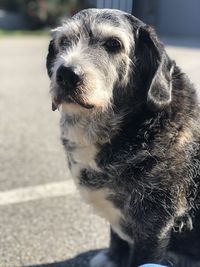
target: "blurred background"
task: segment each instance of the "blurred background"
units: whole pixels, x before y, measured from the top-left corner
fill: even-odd
[[[0,0],[0,267],[30,266],[39,267],[84,267],[88,266],[88,259],[99,249],[108,246],[108,236],[109,228],[106,222],[94,214],[91,208],[82,201],[72,182],[67,166],[64,153],[59,138],[59,111],[52,112],[49,91],[49,80],[46,73],[45,63],[48,45],[50,39],[49,30],[81,9],[89,7],[108,8],[117,8],[133,14],[155,27],[159,36],[165,44],[169,55],[176,60],[178,65],[187,73],[197,88],[200,88],[200,0],[111,0],[34,0]]]
[[[63,17],[71,16],[78,11],[84,8],[92,7],[105,8],[114,8],[123,10],[133,14],[148,23],[154,26],[160,34],[165,35],[192,36],[200,37],[200,0],[171,0],[167,1],[163,0],[0,0],[0,29],[11,30],[16,29],[31,30],[44,29],[58,24]]]

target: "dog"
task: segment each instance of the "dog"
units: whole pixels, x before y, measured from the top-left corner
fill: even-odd
[[[87,9],[79,12],[61,26],[53,30],[47,57],[47,68],[50,79],[50,90],[53,110],[59,109],[61,114],[60,126],[61,130],[61,139],[66,152],[70,171],[83,198],[94,207],[99,214],[109,221],[111,228],[110,248],[96,255],[90,262],[90,267],[135,267],[147,263],[162,263],[168,266],[200,266],[200,110],[196,90],[187,77],[165,51],[164,45],[160,42],[153,28],[131,15],[118,10],[104,9]]]

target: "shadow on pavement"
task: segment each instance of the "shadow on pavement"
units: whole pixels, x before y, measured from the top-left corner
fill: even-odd
[[[82,253],[71,259],[60,262],[51,263],[41,264],[25,266],[28,267],[89,267],[89,260],[96,254],[102,250],[94,250],[90,251]]]

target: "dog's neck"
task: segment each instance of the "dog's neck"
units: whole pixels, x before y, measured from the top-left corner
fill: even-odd
[[[115,112],[111,109],[104,112],[92,113],[80,113],[74,114],[63,111],[61,113],[61,118],[60,122],[61,130],[61,139],[67,139],[76,144],[80,146],[104,144],[105,143],[110,142],[111,138],[119,132],[123,120],[124,114],[122,111],[120,114],[113,113]]]

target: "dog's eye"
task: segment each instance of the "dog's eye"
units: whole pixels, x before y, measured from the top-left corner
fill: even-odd
[[[59,47],[60,45],[61,49],[64,49],[70,46],[71,42],[70,41],[67,37],[62,37],[59,42]]]
[[[122,46],[122,44],[120,40],[115,38],[111,38],[107,40],[106,40],[104,44],[104,46],[108,52],[117,52],[121,50]]]

